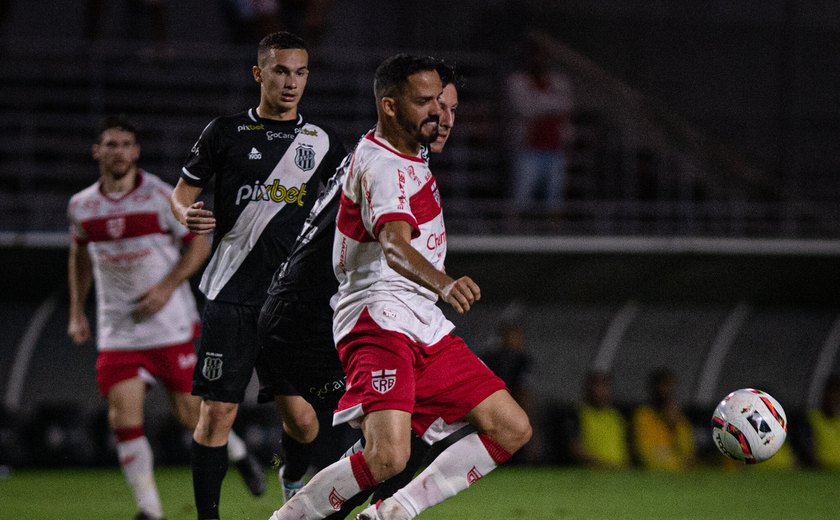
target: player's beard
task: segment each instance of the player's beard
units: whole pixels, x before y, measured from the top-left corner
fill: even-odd
[[[438,135],[439,116],[431,116],[421,121],[416,127],[413,122],[404,116],[401,111],[397,111],[397,122],[404,131],[411,135],[422,145],[427,145],[436,140]],[[423,126],[429,123],[435,123],[435,128],[432,133],[427,135],[423,133]]]

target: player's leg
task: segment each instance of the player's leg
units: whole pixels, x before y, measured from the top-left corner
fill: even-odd
[[[191,449],[191,464],[196,505],[199,520],[219,518],[219,504],[222,483],[228,468],[228,456],[227,443],[238,409],[238,404],[244,399],[245,391],[251,378],[259,349],[259,344],[256,335],[256,324],[259,308],[212,301],[207,301],[203,310],[201,335],[197,363],[194,371],[192,393],[201,397],[198,422],[194,431]]]
[[[284,501],[287,501],[303,487],[305,474],[310,466],[312,455],[312,444],[319,432],[319,422],[314,407],[299,395],[276,395],[275,400],[278,412],[283,422],[283,430],[281,434],[281,454],[282,464],[279,470],[279,477],[281,482]]]
[[[153,452],[143,429],[145,389],[146,384],[139,376],[114,384],[107,392],[109,426],[115,435],[118,459],[125,478],[135,498],[139,514],[151,519],[159,519],[163,517],[162,506],[153,473]]]
[[[347,375],[347,388],[339,403],[333,423],[360,422],[366,442],[363,451],[339,460],[320,471],[292,498],[272,516],[272,520],[297,519],[319,519],[336,512],[352,497],[395,475],[404,469],[410,453],[411,419],[410,411],[414,403],[414,353],[405,336],[377,329],[377,334],[354,334],[337,347]],[[400,376],[388,376],[386,380],[374,379],[373,373],[382,374],[386,368]]]
[[[376,483],[394,476],[404,469],[410,453],[410,413],[399,410],[377,410],[366,415],[362,421],[362,427],[366,440],[364,451],[341,459],[320,471],[296,494],[279,510],[272,515],[271,520],[321,519],[338,511],[347,500],[360,492],[373,487]]]
[[[279,472],[285,501],[303,487],[304,477],[313,460],[312,445],[322,429],[317,415],[319,411],[334,410],[344,388],[344,375],[332,338],[332,310],[329,305],[316,302],[293,302],[269,295],[261,310],[258,323],[258,332],[262,349],[257,364],[257,370],[260,380],[260,401],[265,402],[272,396],[283,423],[281,447],[282,465]],[[342,446],[336,449],[337,454],[344,450]]]
[[[266,481],[263,467],[254,455],[248,452],[247,445],[232,429],[228,434],[227,449],[227,454],[229,462],[233,463],[242,477],[250,492],[256,496],[260,496],[266,491]],[[189,393],[169,391],[170,399],[174,415],[179,422],[190,431],[194,431],[198,422],[201,399]]]
[[[424,510],[460,492],[505,461],[531,438],[531,428],[527,415],[509,394],[504,385],[466,346],[459,338],[453,336],[453,342],[430,359],[422,371],[423,379],[418,382],[418,402],[426,402],[426,398],[435,397],[435,402],[416,408],[413,423],[416,431],[431,433],[425,429],[439,418],[452,426],[460,417],[472,424],[479,431],[470,434],[448,447],[414,479],[381,505],[384,512],[398,518],[413,518]],[[450,367],[459,367],[456,373]],[[366,511],[368,517],[373,518],[370,512]]]

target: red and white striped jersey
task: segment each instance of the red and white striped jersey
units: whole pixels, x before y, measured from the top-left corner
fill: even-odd
[[[76,194],[69,200],[68,215],[72,240],[87,248],[92,262],[97,305],[97,345],[99,350],[128,350],[145,349],[182,343],[192,338],[198,317],[195,299],[187,282],[182,283],[161,311],[147,319],[138,322],[131,315],[141,295],[168,275],[179,260],[181,245],[194,237],[173,216],[168,202],[173,188],[156,176],[139,170],[138,181],[134,189],[117,197],[102,193],[99,181]]]
[[[403,333],[421,344],[432,346],[455,327],[436,305],[437,294],[407,279],[389,267],[378,239],[378,234],[385,223],[398,220],[408,222],[413,229],[411,245],[439,270],[443,270],[447,246],[445,226],[436,181],[423,157],[401,154],[372,131],[363,138],[356,148],[342,189],[333,252],[333,266],[340,286],[333,302],[335,310],[334,335],[336,343],[351,330],[366,307],[372,318],[384,329]]]

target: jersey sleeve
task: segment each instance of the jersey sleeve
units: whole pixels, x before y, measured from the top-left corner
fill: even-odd
[[[341,165],[344,159],[347,155],[347,149],[334,131],[330,130],[328,132],[330,140],[330,146],[327,155],[323,160],[320,175],[320,181],[325,187],[331,178],[335,175],[336,171]]]
[[[181,170],[180,177],[187,183],[193,186],[205,187],[212,178],[214,173],[214,161],[220,140],[220,126],[217,118],[205,127],[196,143],[192,147],[186,160]]]
[[[363,200],[361,206],[363,221],[368,232],[377,239],[382,226],[388,222],[395,221],[404,221],[410,224],[412,228],[412,239],[420,235],[419,226],[416,219],[411,211],[406,182],[406,174],[400,162],[386,159],[380,156],[378,161],[370,165],[361,172],[360,180]]]
[[[87,236],[83,227],[76,216],[75,210],[79,202],[74,196],[68,204],[67,217],[69,224],[69,229],[71,240],[80,245],[84,245],[87,244],[88,240]]]

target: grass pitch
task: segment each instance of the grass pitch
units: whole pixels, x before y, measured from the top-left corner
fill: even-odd
[[[501,519],[545,520],[580,519],[664,519],[757,518],[765,520],[796,518],[819,519],[840,518],[836,494],[840,487],[840,474],[809,471],[764,471],[751,468],[740,471],[700,470],[677,474],[633,470],[612,472],[562,468],[517,468],[498,469],[466,491],[421,515],[419,519],[474,520]],[[130,520],[134,514],[133,500],[119,470],[115,469],[21,470],[0,481],[0,520],[91,520]],[[275,475],[269,470],[270,488],[264,497],[255,498],[250,495],[235,472],[229,472],[223,490],[221,513],[224,520],[266,520],[282,501]],[[185,467],[163,467],[155,472],[168,520],[195,520],[189,469]]]

